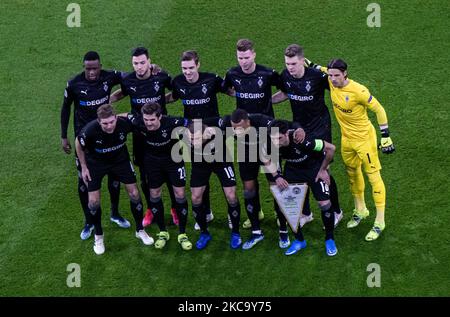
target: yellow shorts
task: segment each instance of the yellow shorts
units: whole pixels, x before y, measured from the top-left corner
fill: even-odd
[[[341,154],[345,165],[354,168],[359,168],[362,164],[365,172],[368,173],[375,172],[381,170],[381,165],[378,157],[377,140],[376,132],[374,127],[372,126],[369,132],[368,140],[354,140],[342,137],[341,142]]]

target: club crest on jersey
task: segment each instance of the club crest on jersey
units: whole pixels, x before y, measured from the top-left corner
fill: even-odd
[[[349,100],[349,95],[346,95],[345,98],[345,100],[348,104]]]
[[[162,135],[165,139],[167,136],[167,131],[166,130],[162,130]]]
[[[204,94],[205,96],[208,90],[206,86],[206,84],[202,84],[202,91]]]
[[[154,88],[156,92],[159,91],[160,86],[159,85],[159,81],[156,81],[154,85]]]
[[[308,92],[312,89],[311,88],[310,82],[311,83],[310,81],[306,81],[306,85],[305,88]]]
[[[257,78],[259,78],[257,83],[260,88],[262,88],[263,82],[261,75],[260,77]]]
[[[124,133],[121,132],[119,136],[119,137],[122,142],[125,138],[125,137]]]
[[[106,93],[108,90],[108,85],[106,81],[104,83],[103,81],[103,86],[104,84],[103,88]]]

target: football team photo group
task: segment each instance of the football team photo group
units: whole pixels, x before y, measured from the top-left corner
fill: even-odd
[[[449,106],[448,96],[449,2],[409,0],[272,1],[268,0],[227,1],[215,0],[33,1],[1,0],[0,123],[0,297],[145,297],[152,306],[187,311],[219,300],[246,303],[251,311],[257,297],[275,312],[282,306],[301,310],[304,297],[390,297],[449,296],[450,187]]]
[[[301,204],[297,226],[293,226],[296,238],[290,242],[286,219],[278,203],[274,198],[273,206],[279,228],[279,245],[288,256],[296,253],[307,246],[301,227],[313,219],[309,202],[309,192],[318,203],[325,232],[325,248],[327,255],[334,256],[338,252],[333,231],[344,216],[339,204],[338,188],[329,168],[336,150],[332,142],[330,113],[325,103],[325,90],[330,90],[334,113],[341,128],[341,151],[350,184],[355,206],[346,228],[353,228],[370,215],[364,197],[365,186],[363,172],[369,180],[376,209],[376,217],[372,228],[365,237],[366,241],[375,241],[385,228],[385,186],[380,173],[381,167],[377,148],[387,154],[394,152],[394,146],[390,137],[386,112],[383,107],[367,88],[348,78],[347,62],[338,58],[332,59],[325,68],[305,58],[303,48],[297,44],[291,44],[285,49],[284,58],[286,67],[281,73],[256,63],[256,53],[253,42],[248,39],[238,39],[236,46],[237,65],[228,70],[224,79],[213,73],[201,72],[199,56],[195,50],[184,51],[180,57],[181,74],[173,78],[152,62],[147,48],[139,47],[132,50],[131,61],[134,71],[130,73],[103,70],[99,54],[92,50],[83,56],[84,71],[68,82],[61,111],[61,137],[63,150],[70,155],[71,147],[67,134],[71,107],[74,103],[74,127],[79,198],[85,217],[85,224],[80,235],[82,240],[88,239],[94,231],[94,250],[97,255],[105,252],[104,234],[101,223],[100,193],[103,176],[107,176],[111,208],[110,220],[123,228],[130,228],[130,222],[118,213],[120,183],[124,184],[128,194],[137,237],[145,244],[162,250],[171,236],[166,226],[164,206],[161,195],[165,183],[170,194],[171,215],[178,228],[177,240],[183,250],[191,250],[193,245],[186,233],[190,199],[196,228],[201,232],[195,245],[198,250],[204,249],[212,238],[207,226],[214,216],[210,208],[209,179],[213,173],[219,178],[226,201],[231,234],[229,243],[231,248],[249,250],[265,238],[259,223],[264,214],[261,208],[258,176],[262,167],[270,168],[264,172],[269,183],[285,190],[292,184],[304,183],[308,186],[305,203]],[[224,134],[227,127],[231,128],[241,146],[237,156],[239,175],[243,185],[243,193],[237,192],[234,165],[226,154]],[[186,194],[186,170],[183,160],[174,159],[174,148],[183,132],[173,133],[179,127],[185,127],[186,150],[191,152],[190,193]],[[217,97],[220,92],[236,98],[236,109],[231,114],[221,117]],[[293,117],[293,122],[274,118],[273,105],[288,99],[290,103]],[[251,236],[244,243],[240,233],[241,199],[248,218],[243,224],[243,228],[251,228]],[[130,101],[130,113],[117,114],[111,104],[128,96]],[[140,191],[138,188],[135,173],[126,144],[128,133],[132,134],[133,160],[140,173]],[[181,101],[185,117],[175,117],[167,114],[172,102]],[[375,111],[381,138],[378,143],[377,132],[368,118],[367,110]],[[156,222],[159,229],[156,241],[143,228]],[[279,157],[266,157],[275,146]],[[259,138],[261,133],[269,134],[269,138]],[[272,86],[279,90],[272,95]],[[121,87],[112,93],[114,86]]]

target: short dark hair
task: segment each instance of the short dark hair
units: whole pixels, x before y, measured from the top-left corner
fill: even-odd
[[[116,113],[114,109],[111,104],[104,104],[97,109],[97,115],[98,119],[105,119],[115,115]]]
[[[157,103],[152,102],[144,104],[141,110],[142,115],[151,115],[155,114],[158,118],[162,113],[162,109],[160,105]]]
[[[300,57],[304,57],[304,51],[302,47],[300,45],[296,44],[290,44],[285,50],[285,51],[284,55],[288,57],[292,57],[296,56]]]
[[[100,61],[100,57],[98,53],[94,51],[90,51],[86,53],[83,58],[83,62],[86,61],[93,61],[97,60]]]
[[[254,45],[252,41],[248,39],[239,39],[236,46],[237,50],[241,52],[246,52],[244,51],[250,50],[254,51]]]
[[[231,121],[234,123],[238,123],[242,120],[248,120],[249,118],[247,111],[246,111],[243,109],[237,109],[233,111],[231,115]]]
[[[337,69],[343,72],[348,70],[347,69],[348,65],[347,64],[344,60],[337,58],[338,59],[333,59],[328,63],[327,68],[330,69]]]
[[[282,134],[286,134],[289,129],[289,122],[286,120],[276,119],[272,121],[272,122],[270,125],[270,132],[271,134],[276,132],[276,129],[274,128],[278,128],[278,132]]]
[[[198,65],[199,59],[198,53],[194,50],[187,50],[189,51],[184,51],[181,56],[181,61],[189,61],[193,60],[194,61],[196,65]]]
[[[147,58],[149,58],[149,53],[147,48],[143,47],[137,47],[132,50],[132,56],[135,56],[146,55]]]
[[[199,125],[196,121],[192,121],[188,124],[187,128],[191,134],[195,134],[193,133],[198,132],[200,131],[198,129],[194,130],[196,127],[197,129]],[[207,127],[207,125],[202,123],[201,125],[201,129],[202,135]]]

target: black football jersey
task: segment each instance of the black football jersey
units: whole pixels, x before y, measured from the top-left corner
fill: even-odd
[[[97,120],[93,120],[83,127],[78,137],[80,144],[85,151],[87,160],[96,161],[100,161],[110,163],[119,162],[123,160],[128,160],[129,156],[126,144],[127,134],[132,131],[133,127],[125,118],[117,117],[117,122],[115,130],[110,134],[103,131],[98,121]]]
[[[323,150],[324,146],[324,141],[319,139],[311,139],[307,137],[300,143],[294,143],[292,130],[289,134],[290,142],[287,147],[280,147],[279,150],[280,158],[285,160],[286,164],[300,168],[311,168],[316,167],[321,165],[324,158],[324,154]]]
[[[199,72],[199,79],[194,83],[189,83],[183,74],[176,76],[172,82],[172,95],[174,99],[180,99],[184,108],[184,117],[190,119],[201,119],[220,116],[218,107],[217,94],[222,91],[222,87],[223,79],[218,75],[211,73]]]
[[[133,126],[135,131],[143,136],[145,143],[144,156],[163,157],[170,157],[171,155],[172,148],[179,140],[172,137],[172,131],[178,127],[185,127],[189,124],[187,119],[163,115],[160,122],[160,127],[154,131],[148,131],[141,116],[137,116],[130,113],[128,115],[128,120]]]
[[[153,102],[161,105],[163,114],[167,114],[165,97],[166,89],[170,90],[172,89],[171,82],[171,77],[166,72],[162,71],[156,75],[152,75],[146,79],[138,79],[135,72],[127,74],[123,79],[121,85],[121,89],[124,96],[130,96],[131,112],[134,114],[140,115],[142,106],[147,103]]]
[[[320,71],[312,68],[305,68],[305,72],[303,78],[294,78],[286,69],[281,73],[280,88],[288,96],[290,103],[293,116],[293,121],[299,122],[304,130],[309,134],[322,129],[331,129],[331,120],[329,112],[324,100],[324,95],[325,89],[329,89],[328,76]]]
[[[64,94],[64,100],[61,112],[61,133],[63,138],[67,138],[67,129],[69,121],[71,104],[74,103],[74,124],[75,136],[77,136],[83,127],[89,122],[97,118],[97,110],[101,105],[109,103],[109,99],[113,86],[117,85],[121,83],[123,74],[117,71],[111,71],[101,70],[99,79],[96,81],[88,81],[85,77],[84,71],[68,81]]]
[[[226,74],[223,85],[224,91],[233,87],[236,93],[236,99],[237,107],[245,110],[249,113],[259,113],[274,117],[274,114],[272,104],[272,86],[278,87],[279,83],[279,74],[274,70],[257,64],[254,72],[250,74],[247,74],[243,72],[240,66],[235,67],[230,69]]]
[[[79,134],[82,128],[89,122],[97,118],[97,109],[102,105],[109,103],[109,96],[113,87],[121,83],[123,74],[120,72],[113,70],[114,71],[101,70],[99,79],[95,81],[90,81],[86,79],[84,72],[76,76],[67,82],[67,86],[64,92],[64,100],[61,111],[61,138],[67,138],[67,129],[69,124],[70,114],[70,108],[73,102],[74,104],[74,121],[73,119],[75,136]]]
[[[218,117],[212,117],[203,119],[201,123],[209,127],[216,127],[216,134],[211,137],[212,138],[204,141],[201,147],[197,146],[194,147],[192,143],[185,141],[191,148],[191,162],[205,162],[209,163],[218,162],[233,162],[233,158],[231,154],[232,149],[228,149],[226,145],[226,140],[225,127],[222,118]]]
[[[247,133],[244,137],[235,137],[239,148],[245,148],[244,157],[239,157],[239,150],[238,153],[238,160],[241,162],[249,162],[255,157],[259,160],[262,153],[269,154],[271,147],[271,143],[269,134],[271,125],[274,119],[274,118],[261,114],[249,114],[250,125],[254,130],[255,134],[250,137]],[[227,128],[232,127],[231,122],[231,116],[228,115],[222,118],[216,119],[218,122],[217,126],[224,130]],[[301,126],[295,122],[289,122],[289,128],[295,130]],[[205,124],[211,124],[211,122],[206,121]],[[249,155],[253,153],[253,156]]]

